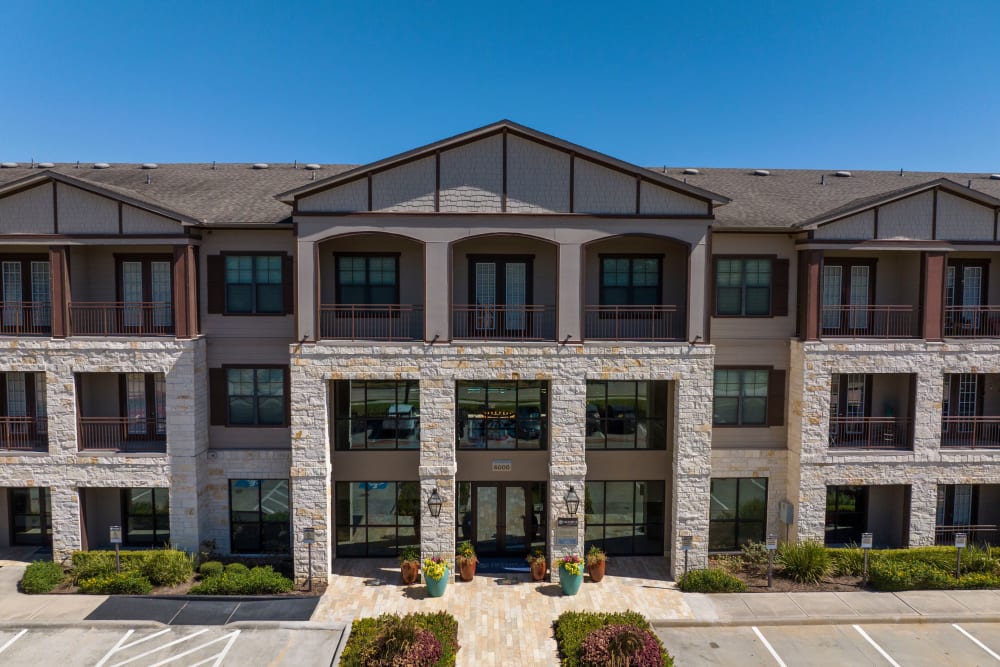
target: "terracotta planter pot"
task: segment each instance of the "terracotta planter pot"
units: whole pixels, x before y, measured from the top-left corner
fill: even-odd
[[[600,582],[604,577],[606,569],[606,560],[602,560],[588,567],[588,571],[591,581],[595,583]]]
[[[475,560],[471,560],[469,561],[465,561],[458,563],[460,580],[466,582],[471,581],[475,576],[477,561]]]
[[[406,562],[402,562],[400,566],[402,581],[404,585],[410,585],[415,583],[419,576],[419,562],[415,561],[410,561]]]
[[[545,561],[538,561],[530,563],[530,570],[533,581],[540,581],[544,580],[547,570],[547,565]]]

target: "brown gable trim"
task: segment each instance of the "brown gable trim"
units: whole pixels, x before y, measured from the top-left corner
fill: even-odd
[[[931,235],[932,240],[937,240],[937,224],[938,202],[938,194],[939,188],[935,188],[933,191],[932,206]]]
[[[569,213],[574,213],[575,209],[575,196],[574,198],[575,190],[575,153],[570,152],[569,157],[570,161],[569,170]]]
[[[440,212],[440,192],[441,188],[440,165],[440,151],[435,151],[435,182],[434,205],[434,212]],[[369,204],[369,210],[372,208]]]
[[[53,232],[57,234],[59,233],[58,224],[58,207],[57,184],[56,180],[51,181],[53,202],[52,201],[53,209]]]
[[[384,211],[328,212],[308,211],[296,213],[296,217],[304,218],[313,217],[345,217],[356,216],[364,218],[377,217],[402,217],[411,216],[418,217],[425,216],[499,217],[568,218],[590,217],[605,219],[614,219],[683,220],[715,220],[714,214],[671,214],[667,215],[647,214],[566,213],[519,212],[514,214],[499,212],[461,212],[455,213]]]
[[[507,129],[505,128],[501,131],[502,141],[502,182],[501,205],[501,212],[507,212],[508,163],[507,153],[508,149],[507,134]]]

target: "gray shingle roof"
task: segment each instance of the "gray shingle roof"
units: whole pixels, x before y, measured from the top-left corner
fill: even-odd
[[[769,176],[755,176],[752,169],[700,168],[697,175],[685,175],[682,168],[651,169],[703,189],[727,196],[732,202],[715,208],[717,228],[787,229],[836,209],[854,206],[859,202],[945,177],[963,186],[971,180],[971,188],[1000,199],[1000,180],[990,180],[989,174],[973,173],[853,171],[851,178],[836,177],[833,170],[792,170],[772,169]],[[117,190],[124,194],[184,213],[210,224],[288,222],[292,208],[274,198],[278,194],[310,183],[352,169],[355,165],[324,165],[321,170],[311,171],[285,164],[271,164],[268,169],[253,169],[251,164],[225,163],[212,168],[212,164],[160,164],[156,170],[143,170],[139,164],[114,164],[108,169],[93,169],[90,164],[58,164],[53,170]],[[25,166],[0,169],[0,186],[39,172]]]

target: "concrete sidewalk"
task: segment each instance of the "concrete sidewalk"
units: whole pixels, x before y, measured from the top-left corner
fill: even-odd
[[[682,594],[692,615],[687,619],[652,619],[657,626],[720,626],[806,624],[933,622],[966,620],[987,621],[1000,621],[1000,590],[950,590],[946,591],[912,591],[896,593],[866,592],[804,592],[790,593]]]
[[[97,595],[75,595],[67,594],[45,595],[25,595],[18,590],[18,585],[24,573],[27,564],[5,564],[0,569],[0,622],[25,621],[42,621],[71,622],[82,621],[107,600],[109,596]]]

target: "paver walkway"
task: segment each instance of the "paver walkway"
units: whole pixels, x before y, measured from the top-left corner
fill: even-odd
[[[660,558],[610,559],[606,577],[597,585],[586,579],[577,596],[563,597],[559,585],[547,582],[533,583],[528,574],[500,575],[479,575],[471,582],[451,581],[443,598],[428,598],[425,585],[401,586],[397,562],[389,560],[336,560],[328,589],[312,618],[313,622],[346,624],[358,617],[392,613],[447,611],[458,619],[460,649],[457,665],[498,665],[549,666],[558,664],[556,645],[553,637],[552,622],[564,611],[622,611],[631,609],[657,620],[692,618],[692,613],[668,575],[666,559]]]

